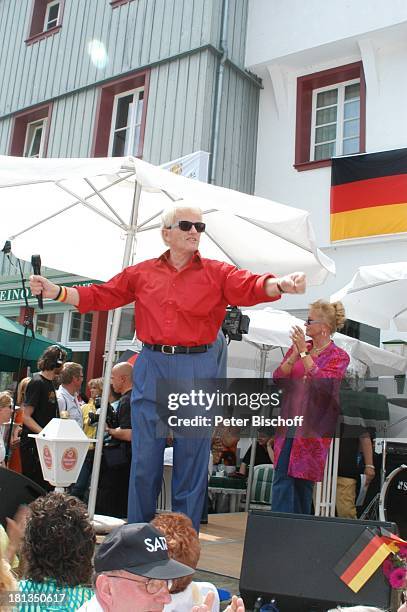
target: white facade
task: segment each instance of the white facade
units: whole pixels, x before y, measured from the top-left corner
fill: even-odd
[[[366,84],[366,153],[407,147],[407,2],[403,0],[342,0],[331,2],[314,0],[250,0],[249,9],[246,67],[262,77],[264,88],[260,95],[256,185],[255,194],[310,211],[318,245],[336,262],[337,275],[326,282],[324,286],[310,289],[305,296],[284,299],[284,308],[305,308],[309,302],[320,297],[326,298],[349,281],[359,265],[407,260],[407,235],[362,239],[333,244],[330,240],[330,193],[331,167],[322,167],[298,171],[294,166],[295,157],[297,78],[305,75],[362,61]],[[391,331],[382,333],[382,339],[400,337],[400,332]]]

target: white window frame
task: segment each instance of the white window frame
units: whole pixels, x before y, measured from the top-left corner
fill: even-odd
[[[345,90],[346,86],[358,83],[360,84],[361,82],[360,78],[350,80],[333,84],[313,90],[312,95],[311,135],[310,152],[310,161],[323,161],[321,160],[315,160],[315,144],[316,127],[323,127],[316,125],[317,97],[319,93],[336,89],[338,90],[337,107],[336,131],[335,150],[335,157],[342,156],[343,154],[343,140],[344,116]],[[359,134],[359,149],[360,147],[360,132]],[[329,142],[325,143],[317,143],[320,144],[329,144]],[[361,119],[359,112],[359,123]]]
[[[45,141],[45,136],[47,125],[47,118],[42,119],[31,122],[26,124],[26,131],[23,157],[37,157],[29,154],[32,149],[32,146],[34,142],[37,129],[40,127],[42,128],[42,132],[41,136],[40,147],[38,156],[39,158],[43,157]],[[29,137],[30,132],[32,127],[33,128],[31,140]]]
[[[46,7],[43,31],[48,31],[48,30],[58,26],[60,23],[60,18],[61,0],[51,0],[53,1],[47,3]],[[51,8],[56,5],[58,5],[58,16],[57,14],[56,24],[50,28],[48,28],[49,21],[49,16]]]
[[[144,87],[145,86],[133,89],[117,94],[114,99],[109,141],[108,157],[111,157],[113,152],[114,137],[116,132],[129,130],[129,136],[125,144],[124,156],[131,155],[137,155],[139,144],[137,142],[137,151],[131,151],[131,143],[135,144],[134,140],[137,127],[141,127],[143,112],[140,116],[140,122],[136,123],[138,104],[141,102],[139,93],[144,92]],[[129,106],[129,116],[128,125],[124,128],[115,129],[119,99],[133,94],[133,101]]]

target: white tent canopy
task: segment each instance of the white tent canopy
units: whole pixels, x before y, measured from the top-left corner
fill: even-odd
[[[330,297],[330,302],[342,301],[345,307],[347,316],[352,319],[366,324],[384,329],[389,329],[392,320],[399,331],[407,331],[407,261],[381,264],[367,266],[361,266],[348,284]]]
[[[0,231],[0,248],[5,240],[11,239],[13,254],[29,260],[33,253],[40,253],[45,266],[104,281],[121,270],[125,239],[130,230],[136,181],[141,188],[141,196],[137,216],[137,247],[133,246],[130,256],[131,263],[157,256],[164,248],[158,228],[160,212],[174,200],[185,199],[204,209],[208,235],[203,236],[200,250],[204,256],[227,261],[259,273],[271,271],[280,275],[300,269],[306,271],[309,284],[321,284],[329,273],[334,271],[334,263],[316,248],[308,212],[253,196],[179,176],[135,158],[53,159],[31,159],[0,156],[0,201],[5,210]]]

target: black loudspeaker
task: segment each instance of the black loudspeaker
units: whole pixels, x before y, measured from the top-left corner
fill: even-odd
[[[280,612],[296,612],[325,611],[338,605],[367,605],[389,608],[391,589],[380,568],[374,574],[358,593],[354,593],[333,571],[336,565],[361,534],[366,525],[374,529],[381,525],[393,533],[397,533],[397,528],[394,523],[354,520],[257,511],[252,511],[248,517],[240,581],[240,592],[247,606],[251,608],[259,595],[268,601],[275,596]]]
[[[6,528],[6,517],[13,518],[17,510],[20,505],[27,505],[40,496],[46,495],[46,491],[36,483],[24,476],[11,470],[4,468],[0,468],[0,523]]]

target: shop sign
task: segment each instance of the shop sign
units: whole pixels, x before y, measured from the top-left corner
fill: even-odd
[[[7,289],[0,289],[0,303],[25,301],[25,294],[29,300],[34,298],[28,286],[25,290],[21,287],[14,287]],[[64,283],[64,286],[70,287],[75,286],[88,286],[92,284],[98,283],[98,281],[90,281]]]

